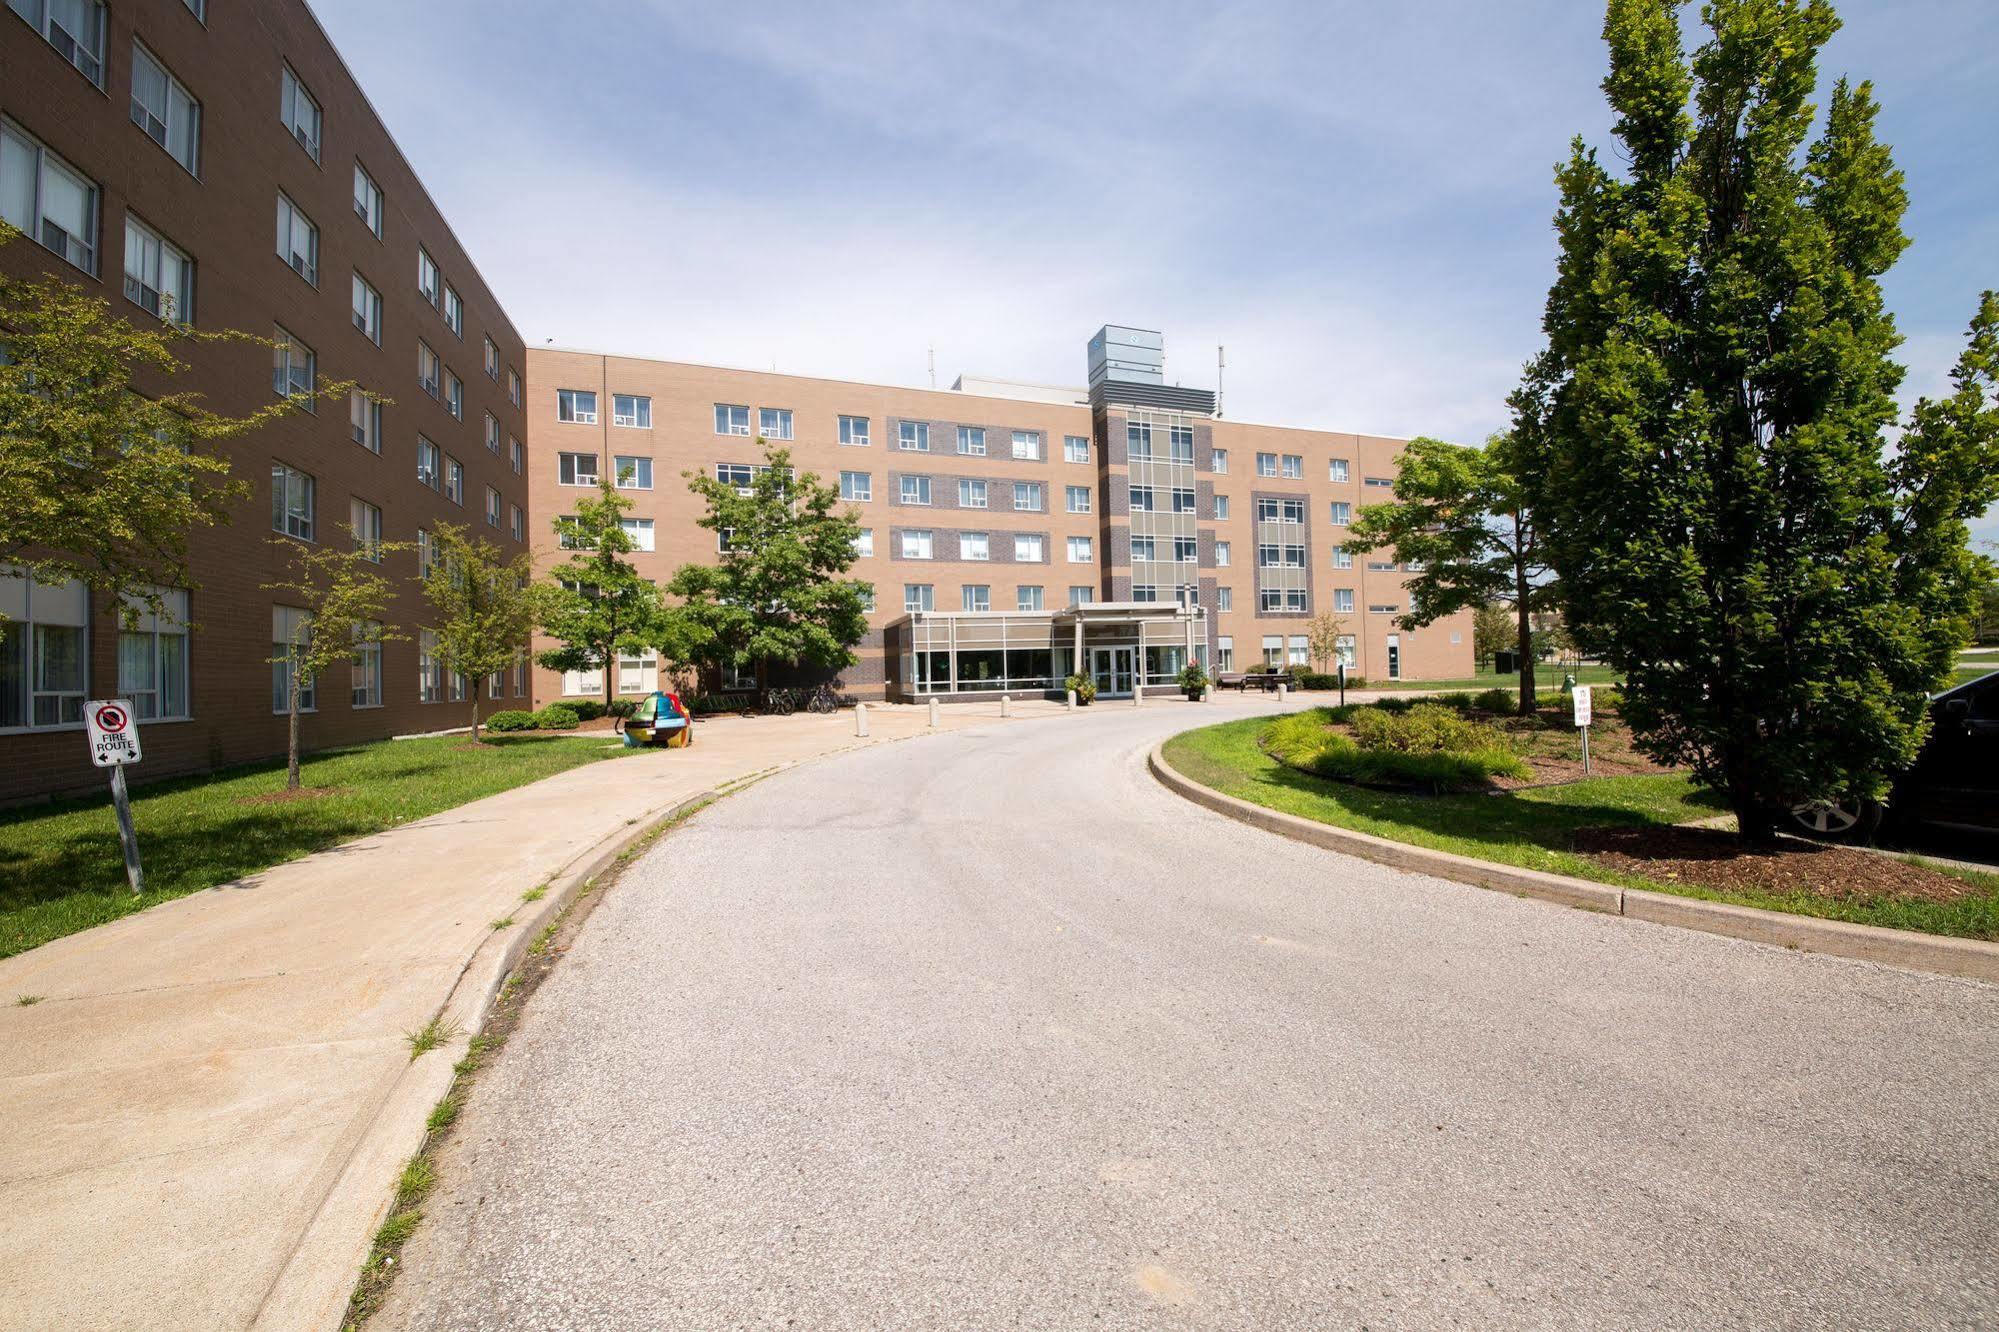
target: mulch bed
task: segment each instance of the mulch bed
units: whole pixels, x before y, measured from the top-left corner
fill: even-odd
[[[1838,900],[1894,900],[1948,903],[1978,892],[1974,884],[1889,856],[1843,847],[1824,846],[1788,838],[1769,848],[1746,848],[1731,831],[1693,827],[1585,827],[1574,834],[1574,848],[1609,867],[1663,882],[1686,884],[1716,890],[1788,895],[1803,894]]]
[[[295,790],[283,790],[265,794],[237,797],[233,803],[248,805],[266,805],[288,803],[299,800],[314,799],[349,792],[352,788],[344,786],[329,786],[315,787],[303,786]]]

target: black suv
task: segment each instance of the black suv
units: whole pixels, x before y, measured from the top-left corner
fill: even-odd
[[[1999,671],[1935,695],[1931,704],[1932,729],[1913,766],[1896,780],[1886,806],[1872,802],[1846,801],[1800,806],[1792,811],[1792,830],[1820,840],[1864,841],[1885,824],[1891,831],[1908,834],[1923,826],[1999,834]]]

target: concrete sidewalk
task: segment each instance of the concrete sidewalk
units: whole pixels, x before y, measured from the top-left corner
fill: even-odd
[[[695,746],[587,766],[204,891],[0,962],[0,1328],[335,1328],[400,1164],[421,1139],[423,1117],[448,1083],[465,1036],[412,1062],[405,1035],[439,1014],[472,1028],[511,961],[563,893],[611,848],[691,798],[747,777],[838,751],[927,733],[927,708],[870,705],[871,738],[855,738],[853,713],[704,721]],[[998,701],[941,708],[944,730],[999,724]],[[1058,703],[1015,702],[1017,718],[1060,716]],[[522,892],[554,879],[547,899],[524,906]]]

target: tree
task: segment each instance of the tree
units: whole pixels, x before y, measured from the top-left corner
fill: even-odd
[[[1473,632],[1475,658],[1481,662],[1493,657],[1517,639],[1516,626],[1505,605],[1488,601],[1474,608]]]
[[[281,399],[243,417],[211,412],[194,393],[159,391],[186,368],[182,353],[204,344],[270,345],[245,333],[199,331],[168,321],[137,326],[113,315],[107,302],[60,278],[34,281],[0,275],[0,563],[48,582],[79,580],[114,603],[162,609],[158,589],[194,587],[188,567],[189,533],[227,521],[232,507],[251,494],[217,446],[297,409],[297,399]],[[0,247],[22,234],[0,221]],[[348,384],[322,385],[319,393],[346,395]]]
[[[431,534],[436,555],[421,573],[421,583],[429,608],[436,657],[442,668],[463,675],[469,682],[473,743],[481,742],[479,706],[487,679],[513,666],[527,646],[535,624],[536,601],[531,554],[522,553],[509,561],[499,547],[482,537],[473,538],[466,527],[441,522]]]
[[[607,480],[600,481],[598,498],[578,500],[575,514],[557,516],[553,523],[561,546],[576,553],[549,572],[552,580],[536,590],[535,609],[540,628],[559,645],[536,654],[540,664],[557,671],[602,671],[605,707],[613,702],[618,656],[643,652],[658,632],[660,605],[658,590],[623,557],[636,547],[621,521],[630,505]]]
[[[1608,660],[1625,679],[1624,715],[1641,750],[1725,794],[1746,840],[1769,840],[1783,808],[1839,797],[1875,797],[1914,756],[1927,730],[1926,692],[1943,681],[1969,624],[1975,567],[1965,523],[1999,496],[1998,301],[1985,294],[1948,397],[1913,407],[1896,449],[1885,445],[1903,372],[1879,280],[1905,247],[1903,177],[1874,135],[1876,107],[1869,85],[1834,84],[1822,134],[1808,145],[1818,52],[1839,24],[1826,0],[1713,0],[1702,12],[1710,33],[1685,53],[1674,0],[1610,0],[1604,29],[1611,69],[1604,83],[1628,170],[1614,176],[1579,139],[1558,174],[1560,258],[1543,320],[1548,342],[1513,398],[1524,475],[1533,475],[1568,626],[1583,649]]]
[[[269,662],[283,670],[288,722],[287,790],[299,789],[299,717],[302,691],[325,672],[342,663],[354,661],[359,648],[407,638],[383,622],[394,595],[392,583],[381,571],[380,554],[403,548],[403,543],[362,544],[350,527],[357,544],[346,549],[275,537],[270,542],[285,556],[287,577],[261,587],[287,596],[286,608],[302,613],[287,616],[286,638]]]
[[[1512,437],[1495,434],[1482,449],[1465,448],[1427,437],[1413,440],[1401,455],[1393,502],[1362,507],[1343,544],[1358,553],[1391,547],[1399,560],[1422,565],[1408,585],[1412,606],[1397,622],[1411,631],[1469,607],[1504,606],[1510,610],[1512,637],[1520,658],[1518,712],[1530,716],[1535,708],[1535,660],[1532,617],[1553,605],[1556,593],[1542,546],[1536,506],[1523,477]]]
[[[1347,634],[1345,621],[1329,612],[1320,612],[1309,619],[1305,627],[1308,650],[1314,662],[1323,672],[1327,667],[1327,663],[1337,658],[1341,639]]]
[[[759,441],[766,456],[746,492],[700,473],[687,473],[690,489],[708,503],[699,525],[723,537],[719,562],[681,566],[666,587],[680,601],[666,613],[659,641],[665,656],[712,666],[755,667],[760,692],[768,689],[768,668],[773,661],[836,671],[859,660],[851,650],[863,637],[872,585],[842,578],[855,561],[859,526],[852,509],[841,510],[839,492],[810,472],[794,476],[790,452]]]

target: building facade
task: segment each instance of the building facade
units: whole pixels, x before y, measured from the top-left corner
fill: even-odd
[[[1307,666],[1306,621],[1324,610],[1345,621],[1340,656],[1368,679],[1413,681],[1471,675],[1474,653],[1468,612],[1412,632],[1396,626],[1409,604],[1407,567],[1345,550],[1340,537],[1362,504],[1390,499],[1402,440],[1240,423],[1217,418],[1212,394],[1164,384],[1160,335],[1108,327],[1092,341],[1089,388],[1076,391],[965,377],[952,391],[902,388],[564,350],[529,349],[528,415],[531,505],[539,564],[559,561],[554,522],[606,477],[625,495],[640,574],[663,585],[680,564],[718,559],[719,538],[697,525],[706,508],[685,482],[694,473],[748,484],[767,440],[791,449],[795,466],[838,486],[862,524],[855,576],[875,588],[869,632],[839,686],[862,699],[1052,689],[1070,672],[1089,673],[1113,697],[1141,687],[1166,689],[1189,658],[1223,671],[1265,661]],[[535,671],[535,702],[602,695],[601,675]],[[658,666],[645,655],[618,663],[618,692],[653,688]]]
[[[115,607],[73,585],[48,587],[0,574],[0,800],[99,786],[80,732],[85,697],[134,698],[149,779],[283,752],[286,724],[269,657],[297,610],[263,587],[283,576],[283,543],[368,541],[419,542],[440,522],[463,524],[507,547],[529,536],[523,342],[305,4],[297,0],[8,0],[0,14],[0,214],[28,236],[0,249],[0,268],[17,277],[60,276],[101,297],[119,317],[250,332],[279,345],[191,345],[188,372],[170,381],[225,414],[244,415],[290,392],[349,379],[384,400],[321,401],[228,444],[235,474],[254,491],[225,526],[192,534],[192,587],[165,590],[171,613],[126,626]],[[384,568],[403,588],[390,617],[406,634],[314,686],[301,731],[308,748],[462,724],[465,707],[423,651],[416,554],[387,553]],[[524,668],[502,688],[525,702]]]

